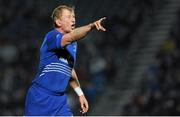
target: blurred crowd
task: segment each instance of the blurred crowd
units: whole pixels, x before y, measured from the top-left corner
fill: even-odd
[[[52,26],[50,16],[54,6],[48,6],[47,1],[35,0],[26,1],[22,0],[16,0],[18,1],[10,0],[11,1],[4,0],[0,0],[0,27],[1,25],[0,34],[0,72],[1,70],[0,79],[0,93],[1,91],[0,100],[0,115],[23,115],[24,104],[26,92],[38,70],[39,54],[39,48],[41,44],[44,34],[48,31],[52,29]],[[78,51],[79,51],[77,64],[75,68],[79,77],[83,90],[89,101],[89,103],[93,103],[97,96],[101,94],[106,83],[107,77],[113,78],[116,73],[116,63],[110,57],[116,58],[116,54],[111,52],[114,50],[107,52],[110,56],[99,54],[103,51],[97,49],[93,43],[88,44],[80,43]],[[68,88],[68,99],[70,106],[77,112],[78,107],[78,99],[72,89]]]
[[[0,100],[0,115],[23,115],[25,95],[29,86],[30,86],[32,80],[37,73],[39,61],[39,48],[45,33],[52,29],[52,26],[50,16],[53,9],[56,3],[49,3],[49,1],[41,0],[1,0],[0,3],[0,65],[0,93],[1,91]],[[146,1],[140,0],[132,1],[122,1],[122,7],[120,15],[114,14],[108,18],[108,23],[104,26],[108,29],[106,33],[99,35],[95,33],[96,36],[90,35],[89,38],[96,38],[91,41],[79,41],[78,50],[77,63],[75,68],[84,92],[91,106],[97,98],[102,94],[106,87],[106,84],[111,85],[118,71],[118,60],[125,52],[131,43],[131,36],[138,28],[142,22],[143,18],[143,12],[152,5],[152,1],[156,2],[158,0],[148,0]],[[164,82],[163,87],[169,88],[170,82],[169,80],[172,80],[171,75],[178,76],[178,69],[176,73],[168,67],[175,67],[174,59],[178,59],[178,46],[175,42],[177,38],[173,38],[175,39],[167,41],[167,45],[164,45],[163,48],[158,57],[160,63],[153,65],[149,72],[153,72],[156,77],[151,78],[147,71],[146,77],[148,77],[149,81],[147,86],[151,86],[155,92],[144,92],[136,96],[140,96],[151,95],[151,100],[156,101],[153,96],[158,95],[162,97],[162,91],[161,86],[157,83]],[[75,115],[79,115],[78,111],[79,107],[78,98],[72,89],[68,88],[68,100],[71,107],[73,108]],[[126,107],[129,114],[133,112],[137,113],[141,111],[141,104],[135,99],[136,101]],[[163,80],[162,77],[163,73],[168,73]],[[175,90],[172,89],[172,96],[175,96]],[[154,105],[152,105],[148,108],[154,109]],[[171,99],[167,104],[171,104]],[[125,2],[130,3],[125,5],[124,6]],[[179,83],[173,81],[170,83]],[[157,71],[153,69],[160,69]],[[172,43],[169,45],[169,41]]]
[[[122,1],[122,8],[121,6],[122,13],[119,13],[111,14],[106,21],[104,26],[108,30],[104,33],[99,33],[101,34],[94,33],[95,36],[89,37],[91,41],[86,42],[85,40],[79,43],[79,54],[78,58],[77,69],[81,84],[90,104],[90,113],[94,105],[95,107],[97,101],[102,99],[101,94],[106,91],[107,86],[112,86],[113,84],[114,79],[116,78],[118,73],[120,69],[120,63],[131,45],[133,35],[134,35],[141,25],[144,19],[144,14],[147,13],[149,6],[150,8],[149,3],[143,2],[140,0],[136,0],[132,1]],[[74,103],[74,99],[70,99],[71,104],[73,105],[77,105],[79,103]],[[75,106],[75,110],[77,110],[78,106]],[[70,96],[71,98],[75,98],[75,96]],[[146,8],[143,6],[147,6]],[[79,113],[76,114],[79,115]],[[137,4],[140,3],[142,4]]]
[[[140,90],[134,93],[131,98],[129,103],[124,106],[124,111],[123,115],[140,115],[147,116],[147,115],[151,116],[155,115],[166,116],[179,115],[180,113],[180,100],[179,102],[180,94],[180,42],[180,33],[179,35],[180,27],[180,13],[179,11],[179,16],[175,26],[171,30],[169,38],[166,41],[161,47],[159,51],[156,56],[154,63],[149,66],[148,70],[144,73],[144,77]]]
[[[36,72],[38,65],[38,51],[40,39],[38,41],[36,29],[39,17],[35,16],[37,18],[32,18],[32,12],[35,12],[35,8],[33,8],[33,2],[27,1],[26,2],[22,0],[16,1],[10,0],[12,1],[1,0],[0,3],[0,27],[1,25],[0,34],[0,67],[1,71],[0,78],[0,93],[1,91],[0,100],[0,115],[22,115],[23,111],[25,95],[28,87]],[[41,14],[38,11],[37,13]]]

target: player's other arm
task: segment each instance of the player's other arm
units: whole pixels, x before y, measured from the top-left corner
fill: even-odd
[[[77,41],[81,39],[87,35],[89,31],[90,32],[92,29],[96,28],[98,30],[106,31],[106,29],[101,25],[102,23],[106,18],[104,18],[106,17],[102,18],[94,22],[89,24],[75,29],[71,32],[66,34],[62,37],[61,46],[64,47],[64,46],[69,44],[75,41]]]
[[[70,86],[72,87],[79,97],[79,100],[81,107],[82,110],[81,111],[82,113],[86,113],[88,111],[89,107],[88,103],[80,87],[80,83],[79,83],[77,75],[74,69],[72,71],[72,77],[70,81]]]
[[[76,87],[80,87],[80,84],[76,73],[74,69],[72,69],[72,78],[70,80],[70,85],[74,90]]]

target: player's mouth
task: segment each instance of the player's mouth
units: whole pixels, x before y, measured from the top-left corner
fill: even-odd
[[[75,29],[75,24],[72,24],[71,27],[73,29]]]

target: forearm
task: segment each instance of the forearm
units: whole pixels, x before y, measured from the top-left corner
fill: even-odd
[[[74,90],[79,97],[80,95],[80,97],[84,95],[84,94],[80,87],[80,82],[79,84],[78,78],[74,69],[72,71],[72,77],[70,81],[70,85]]]
[[[95,24],[91,23],[90,24],[80,27],[79,27],[75,29],[71,32],[64,35],[61,43],[62,45],[63,46],[64,46],[71,43],[75,41],[77,41],[81,39],[87,35],[89,31],[90,32],[95,26]]]
[[[76,87],[80,87],[80,82],[79,84],[78,78],[74,69],[72,71],[72,77],[70,81],[70,85],[74,90]]]
[[[78,79],[72,79],[71,78],[70,83],[71,88],[75,89],[76,87],[80,87],[80,85]]]
[[[71,41],[76,41],[81,39],[87,35],[89,31],[90,32],[94,27],[94,24],[92,23],[88,25],[87,25],[77,28],[71,33],[69,34],[71,38]]]

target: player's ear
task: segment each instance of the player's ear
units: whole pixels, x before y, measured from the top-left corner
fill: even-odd
[[[60,19],[56,19],[58,20],[55,20],[56,25],[59,27],[61,27],[62,24]]]

